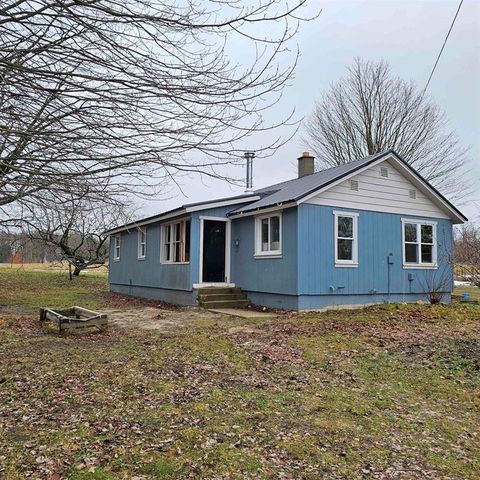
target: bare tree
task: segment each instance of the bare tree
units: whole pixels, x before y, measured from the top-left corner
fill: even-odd
[[[68,193],[76,186],[72,178],[95,178],[88,186],[91,195],[95,185],[140,193],[148,187],[160,189],[180,173],[193,172],[220,177],[217,167],[237,161],[251,134],[289,123],[291,117],[283,118],[275,124],[265,124],[262,113],[276,104],[295,67],[298,52],[292,52],[289,45],[298,28],[304,0],[259,0],[254,3],[223,0],[5,0],[0,4],[0,207],[17,202],[39,204],[45,194]],[[244,52],[240,65],[231,60],[233,51]],[[278,140],[263,148],[266,155],[282,143]]]
[[[480,226],[473,224],[466,224],[457,229],[455,235],[455,263],[461,279],[469,281],[478,286],[480,286]]]
[[[55,247],[63,260],[67,262],[74,268],[73,276],[78,276],[82,270],[101,267],[106,264],[108,257],[108,236],[105,231],[121,223],[125,223],[131,219],[131,211],[115,199],[110,197],[105,193],[102,201],[97,200],[93,201],[87,196],[79,199],[76,194],[65,195],[60,205],[55,198],[31,209],[25,207],[17,220],[11,220],[11,225],[16,225],[27,238]]]
[[[468,190],[462,174],[466,161],[466,149],[461,146],[455,132],[449,130],[445,115],[438,106],[411,82],[407,82],[393,75],[389,65],[384,61],[374,62],[357,59],[348,70],[348,75],[330,88],[316,104],[305,124],[305,141],[316,154],[321,168],[326,168],[343,164],[387,149],[392,148],[427,180],[451,198],[461,198]]]

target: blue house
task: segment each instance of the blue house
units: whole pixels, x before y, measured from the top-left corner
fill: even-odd
[[[243,305],[248,301],[254,304],[293,310],[306,310],[337,306],[354,306],[386,302],[412,302],[434,298],[449,303],[453,285],[452,252],[452,226],[466,221],[466,217],[393,151],[389,150],[344,165],[314,173],[314,158],[306,152],[298,159],[298,178],[237,196],[187,205],[110,230],[109,280],[112,291],[185,305],[195,305],[199,302],[211,307]]]

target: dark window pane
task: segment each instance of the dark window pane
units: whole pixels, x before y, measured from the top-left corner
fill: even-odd
[[[180,241],[181,239],[181,225],[182,224],[178,223],[174,225],[175,231],[173,240],[176,241]]]
[[[178,262],[181,261],[180,253],[181,243],[179,242],[177,242],[174,244],[175,248],[174,258],[173,260],[174,262]]]
[[[338,237],[349,238],[353,238],[353,218],[351,217],[344,217],[340,216],[339,218],[338,216]]]
[[[268,219],[262,219],[261,226],[261,250],[263,251],[267,251],[269,250],[268,237]]]
[[[164,244],[164,257],[165,261],[170,261],[170,244]]]
[[[405,241],[410,242],[416,242],[417,240],[417,228],[416,224],[405,223]]]
[[[185,224],[185,261],[188,262],[190,261],[190,220],[187,220]]]
[[[422,263],[432,263],[433,261],[433,246],[431,245],[422,245],[421,247]]]
[[[279,250],[280,248],[280,218],[277,216],[275,216],[270,218],[270,243],[271,241],[270,249],[273,250]]]
[[[165,227],[165,243],[169,243],[170,242],[170,238],[171,226],[169,225]]]
[[[431,225],[421,225],[421,242],[424,243],[433,243],[433,226]]]
[[[342,239],[338,239],[338,260],[353,260],[353,240]]]
[[[415,244],[405,244],[405,259],[407,263],[416,263],[418,262],[417,255],[417,245]]]

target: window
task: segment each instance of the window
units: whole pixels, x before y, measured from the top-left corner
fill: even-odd
[[[120,234],[113,236],[113,257],[114,261],[119,261],[120,259],[120,248],[121,238]]]
[[[182,220],[182,221],[166,224],[162,226],[162,237],[161,260],[162,263],[188,263],[190,259],[190,220]]]
[[[264,256],[281,255],[281,236],[282,220],[281,213],[269,216],[256,218],[256,248],[255,252],[256,256]]]
[[[403,262],[404,266],[412,267],[425,266],[436,266],[437,257],[436,246],[436,222],[421,222],[414,220],[408,220],[402,219],[403,237]]]
[[[334,212],[335,252],[335,266],[358,266],[358,213],[342,212]]]
[[[142,228],[138,228],[138,259],[145,259],[146,257],[146,227]]]

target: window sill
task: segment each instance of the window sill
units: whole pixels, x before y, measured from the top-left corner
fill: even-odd
[[[120,258],[114,258],[113,261],[115,262],[119,262],[120,260]]]
[[[344,268],[358,268],[358,262],[344,263],[337,263],[336,261],[335,265],[336,269],[337,267]]]
[[[146,260],[146,259],[145,255],[144,257],[137,257],[137,260],[142,261]]]
[[[282,258],[282,254],[280,253],[263,253],[259,254],[255,254],[254,257],[256,259],[278,259]]]
[[[438,265],[436,264],[403,264],[403,269],[438,269]]]
[[[191,262],[159,262],[163,265],[187,265]]]

